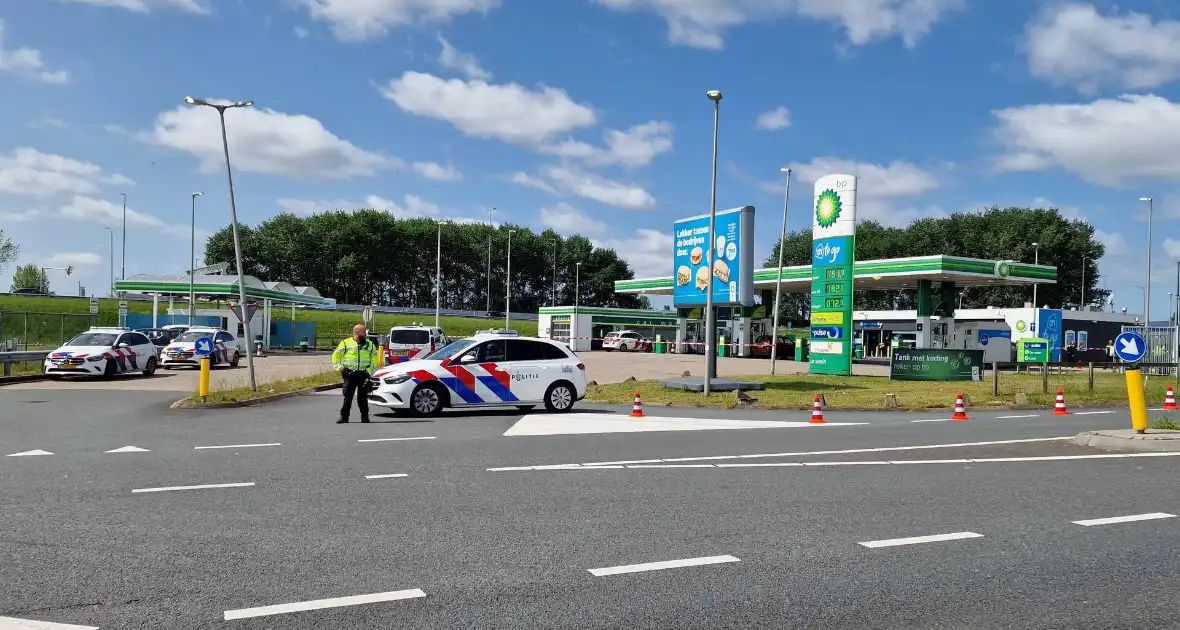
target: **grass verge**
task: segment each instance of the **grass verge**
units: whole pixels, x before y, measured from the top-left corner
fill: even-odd
[[[259,383],[257,391],[253,391],[246,387],[237,387],[211,392],[204,402],[199,395],[193,395],[183,399],[187,403],[191,403],[197,406],[222,403],[250,401],[278,394],[288,393],[324,385],[332,384],[341,381],[338,373],[334,371],[326,371],[321,373],[289,379]]]
[[[1042,376],[1001,373],[999,395],[994,394],[990,375],[983,383],[892,381],[885,377],[834,377],[803,375],[790,375],[758,377],[739,377],[735,379],[765,382],[766,390],[746,392],[757,401],[746,406],[757,409],[810,409],[815,394],[824,394],[828,410],[884,410],[886,393],[896,395],[898,408],[911,410],[952,407],[957,393],[967,395],[973,408],[1031,407],[1052,408],[1058,387],[1064,390],[1067,407],[1126,404],[1125,377],[1114,373],[1096,374],[1094,390],[1088,390],[1088,376],[1083,373],[1050,375],[1048,394],[1042,393]],[[664,388],[655,381],[633,381],[591,386],[586,397],[588,402],[630,405],[636,392],[641,393],[643,404],[658,406],[733,408],[739,406],[733,393],[716,393],[706,397],[702,394]],[[1146,394],[1149,407],[1162,403],[1167,380],[1153,378],[1148,385]]]

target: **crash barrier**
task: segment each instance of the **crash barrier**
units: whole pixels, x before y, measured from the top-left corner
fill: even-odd
[[[2,364],[2,375],[5,377],[11,376],[12,365],[18,363],[35,362],[42,365],[49,351],[16,351],[14,352],[0,352],[0,364]]]

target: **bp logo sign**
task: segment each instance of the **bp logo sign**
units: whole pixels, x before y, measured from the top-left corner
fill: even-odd
[[[817,198],[815,211],[816,221],[819,226],[825,228],[831,227],[837,222],[842,210],[842,203],[837,191],[830,189],[826,189]]]
[[[1012,271],[1012,264],[1008,261],[996,261],[994,269],[994,274],[999,278],[1008,278]]]
[[[1015,325],[1016,330],[1019,332],[1024,332],[1027,328],[1027,323],[1023,320],[1018,320]]]

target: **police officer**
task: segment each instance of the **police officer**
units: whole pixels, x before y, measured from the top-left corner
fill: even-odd
[[[367,396],[369,380],[377,364],[377,347],[372,341],[367,339],[367,329],[362,323],[354,327],[352,336],[341,341],[332,356],[333,368],[342,374],[344,400],[337,424],[348,422],[353,398],[355,393],[362,423],[370,422]]]

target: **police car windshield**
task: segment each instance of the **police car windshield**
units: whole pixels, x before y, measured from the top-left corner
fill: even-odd
[[[84,333],[79,335],[66,344],[69,346],[113,346],[117,335],[110,333]]]
[[[175,341],[180,342],[194,342],[203,337],[212,337],[215,333],[208,331],[187,331],[176,337]]]
[[[440,360],[453,357],[477,342],[473,339],[461,339],[450,343],[425,357],[426,360]]]
[[[395,329],[391,331],[389,342],[392,344],[411,345],[428,345],[430,342],[429,331],[421,329]]]

